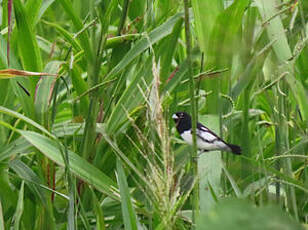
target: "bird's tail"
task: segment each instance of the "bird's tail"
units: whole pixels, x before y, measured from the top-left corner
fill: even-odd
[[[235,145],[231,144],[228,144],[228,146],[231,150],[233,154],[240,155],[241,155],[241,151],[242,151],[240,146]]]

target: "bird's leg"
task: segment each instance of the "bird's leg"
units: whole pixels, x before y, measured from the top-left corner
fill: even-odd
[[[193,160],[196,161],[199,159],[200,154],[196,155],[198,156],[192,156]]]
[[[198,157],[202,156],[200,155],[206,152],[208,152],[208,150],[200,150],[200,151],[197,156]]]
[[[200,150],[199,148],[199,154],[198,152],[197,156],[193,156],[194,160],[198,160],[201,155],[205,152],[208,152],[208,150]]]

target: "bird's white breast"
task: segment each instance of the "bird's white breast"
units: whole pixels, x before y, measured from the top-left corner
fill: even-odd
[[[183,139],[184,140],[189,144],[192,145],[193,141],[192,140],[192,135],[190,130],[186,130],[188,131],[184,131],[181,135],[181,136]]]

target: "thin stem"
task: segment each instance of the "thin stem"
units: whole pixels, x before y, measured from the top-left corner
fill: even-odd
[[[81,149],[83,158],[88,159],[90,158],[90,154],[95,154],[95,147],[96,127],[95,129],[98,112],[98,100],[99,102],[98,89],[90,92],[90,100],[89,109],[85,124],[85,129],[83,137],[82,145]],[[107,32],[105,31],[105,27],[102,26],[98,42],[97,40],[92,40],[92,47],[94,48],[93,52],[94,54],[96,50],[96,55],[94,58],[94,62],[88,62],[88,70],[89,84],[91,88],[97,85],[99,80],[99,75],[101,62],[103,53],[104,45],[106,41],[107,37]]]
[[[126,20],[129,4],[130,1],[129,0],[125,0],[124,3],[123,7],[123,11],[120,23],[118,28],[117,35],[119,36],[121,35],[121,31],[122,31]]]
[[[185,28],[186,46],[187,58],[188,70],[188,74],[190,81],[190,91],[191,101],[192,123],[193,145],[193,151],[191,157],[191,161],[193,172],[195,178],[198,178],[198,167],[197,156],[196,133],[197,117],[196,108],[196,104],[194,95],[195,93],[195,89],[193,73],[192,67],[191,40],[190,26],[189,17],[189,4],[188,0],[184,0],[185,20]],[[193,216],[193,225],[195,225],[199,212],[199,183],[197,182],[194,187],[193,192],[192,202]]]
[[[300,12],[300,17],[303,30],[302,28],[302,34],[303,38],[306,38],[306,34],[305,25],[306,25],[305,20],[302,2],[302,0],[299,0],[298,3],[299,10]]]

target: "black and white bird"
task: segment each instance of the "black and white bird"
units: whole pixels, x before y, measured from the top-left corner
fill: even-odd
[[[218,136],[212,131],[200,123],[198,121],[197,126],[196,134],[197,138],[197,146],[199,150],[203,151],[207,151],[218,150],[232,152],[233,154],[240,155],[241,153],[241,147],[239,146],[227,143]],[[176,128],[178,132],[181,136],[188,144],[192,145],[193,141],[192,134],[192,123],[191,116],[185,112],[176,112],[172,117],[176,124]]]

